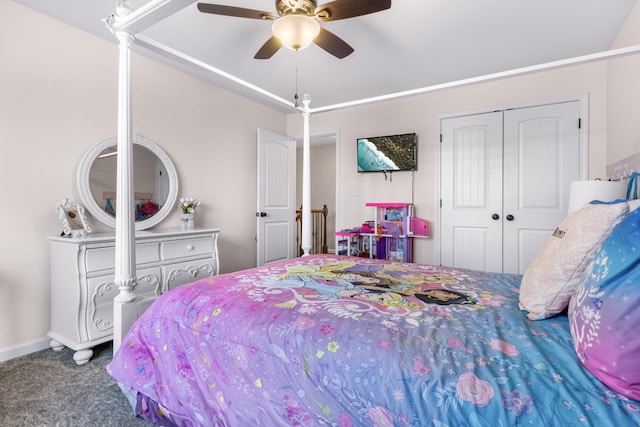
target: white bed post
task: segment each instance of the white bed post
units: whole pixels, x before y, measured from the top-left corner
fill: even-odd
[[[115,237],[115,283],[119,289],[119,293],[114,300],[114,333],[113,348],[114,354],[120,346],[124,337],[137,317],[137,309],[133,289],[136,284],[135,233],[135,220],[133,206],[133,159],[132,136],[131,89],[130,60],[131,48],[134,38],[131,34],[124,32],[116,32],[116,36],[119,41],[119,79],[118,94],[117,169],[116,220]]]
[[[301,247],[303,251],[303,256],[310,255],[310,251],[312,247],[311,240],[311,213],[310,190],[310,131],[309,127],[310,115],[310,98],[308,94],[304,94],[302,113],[304,120],[303,147],[303,176],[302,183],[303,187],[302,194],[302,238]]]

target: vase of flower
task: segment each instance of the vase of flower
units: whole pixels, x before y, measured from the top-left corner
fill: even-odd
[[[187,229],[193,229],[194,227],[194,216],[196,216],[192,213],[185,213],[187,214],[182,213],[180,218],[181,224],[181,228],[186,230]]]
[[[181,198],[180,201],[181,217],[180,215],[181,227],[183,229],[193,229],[194,225],[195,209],[200,205],[199,201],[191,197]]]

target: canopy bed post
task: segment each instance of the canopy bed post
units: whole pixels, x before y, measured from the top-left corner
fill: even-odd
[[[117,175],[115,246],[115,283],[119,289],[119,293],[114,300],[114,354],[120,346],[122,339],[137,317],[137,310],[133,289],[136,284],[135,235],[134,213],[132,208],[133,204],[133,164],[130,66],[131,48],[134,38],[131,34],[124,32],[115,32],[119,42],[119,79],[118,94]]]
[[[195,0],[151,0],[135,10],[126,2],[116,1],[116,13],[105,20],[106,25],[119,41],[119,67],[117,148],[118,154],[117,166],[115,240],[115,284],[119,289],[119,293],[114,299],[113,324],[114,338],[113,342],[114,354],[119,348],[123,338],[137,318],[136,296],[133,291],[136,285],[135,230],[133,172],[133,134],[132,129],[130,65],[131,51],[136,34],[170,16],[195,2]]]
[[[310,131],[309,127],[310,115],[310,98],[308,94],[304,94],[303,107],[302,111],[304,122],[303,145],[303,181],[302,179],[303,189],[302,216],[302,242],[301,247],[303,251],[303,256],[310,255],[310,250],[312,246],[311,241],[311,213],[310,190]]]

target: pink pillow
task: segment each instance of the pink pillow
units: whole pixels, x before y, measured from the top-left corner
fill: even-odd
[[[590,268],[571,299],[568,313],[570,326],[575,349],[579,359],[587,369],[605,384],[627,397],[640,401],[640,334],[638,330],[640,323],[640,208],[632,212],[613,230],[596,255]]]
[[[613,204],[589,204],[567,216],[549,238],[532,263],[525,272],[521,283],[519,301],[520,308],[528,312],[528,317],[533,320],[548,318],[561,312],[568,306],[569,300],[578,285],[581,278],[596,251],[609,233],[628,211],[628,204],[623,201]]]

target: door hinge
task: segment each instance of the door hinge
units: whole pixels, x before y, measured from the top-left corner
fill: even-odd
[[[443,205],[442,200],[441,198],[440,200],[440,207],[441,209]]]
[[[443,140],[443,136],[441,132],[440,137],[440,142],[441,144]]]
[[[581,129],[581,118],[579,118],[578,121],[578,129]]]

